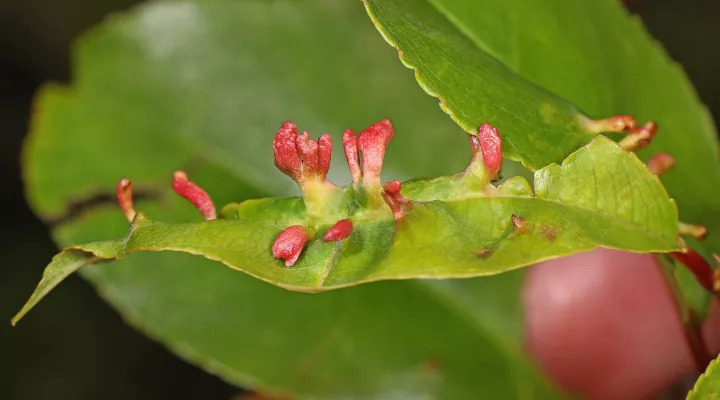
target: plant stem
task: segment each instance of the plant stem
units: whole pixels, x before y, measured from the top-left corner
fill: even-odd
[[[689,347],[691,351],[697,372],[700,373],[704,372],[708,365],[713,359],[712,355],[709,351],[704,341],[701,329],[702,325],[695,313],[688,309],[688,319],[683,323],[684,333]]]
[[[673,297],[677,312],[678,317],[682,325],[686,341],[694,361],[695,366],[698,373],[702,373],[713,358],[704,341],[702,334],[702,323],[694,312],[687,306],[684,298],[674,274],[674,267],[665,255],[657,255],[656,257],[667,286]]]

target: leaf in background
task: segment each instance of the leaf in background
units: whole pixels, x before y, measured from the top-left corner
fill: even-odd
[[[71,273],[77,268],[77,251],[86,251],[96,259],[119,259],[138,251],[179,251],[204,256],[286,289],[315,292],[389,279],[474,277],[495,274],[550,259],[602,247],[638,252],[678,252],[678,225],[676,208],[657,178],[635,156],[602,135],[571,155],[561,166],[554,164],[535,172],[536,189],[519,194],[508,193],[506,187],[492,185],[482,158],[474,159],[465,173],[423,181],[415,181],[405,186],[404,194],[411,202],[402,216],[394,220],[390,207],[381,203],[377,209],[363,207],[350,211],[348,205],[362,202],[360,190],[322,185],[320,189],[303,181],[305,208],[299,198],[254,200],[225,208],[226,219],[174,224],[150,221],[144,214],[134,215],[129,235],[113,244],[70,246],[51,263],[39,288],[14,320],[18,320],[57,283],[58,265],[66,264]],[[270,252],[280,234],[290,226],[302,226],[303,232],[316,232],[289,269]],[[352,221],[352,231],[343,240],[326,242],[322,237],[336,221],[347,218]],[[313,206],[310,188],[322,192],[323,210]],[[473,185],[482,189],[472,192]]]
[[[55,225],[54,234],[60,244],[107,240],[125,235],[128,224],[114,202],[106,202],[120,177],[132,176],[138,198],[136,206],[160,221],[197,220],[197,212],[166,185],[175,169],[184,169],[222,204],[270,194],[290,194],[296,190],[272,166],[271,137],[281,120],[292,119],[312,132],[338,134],[344,129],[389,117],[405,135],[398,135],[387,154],[386,177],[436,176],[461,170],[468,154],[465,139],[448,140],[448,132],[460,131],[416,85],[367,20],[360,3],[329,1],[250,1],[156,2],[113,17],[81,39],[76,55],[74,87],[48,86],[40,93],[25,153],[25,177],[29,200],[37,213]],[[481,392],[492,398],[558,398],[553,390],[522,353],[522,314],[519,295],[524,273],[516,271],[495,277],[454,281],[411,281],[375,283],[316,295],[288,292],[196,256],[171,252],[134,254],[117,262],[80,271],[128,321],[181,356],[239,386],[277,393],[293,393],[299,398],[378,398],[404,390],[397,382],[424,381],[412,393],[436,398],[473,399]],[[330,175],[330,179],[340,183],[346,176]]]
[[[612,131],[608,126],[592,128],[592,121],[568,101],[518,75],[465,35],[464,27],[456,26],[426,0],[367,0],[365,3],[370,16],[388,43],[397,48],[403,63],[414,70],[418,81],[426,92],[440,99],[440,105],[466,132],[474,134],[478,126],[486,121],[492,121],[505,136],[506,144],[504,154],[511,159],[518,160],[533,170],[561,161],[572,152],[585,144],[598,133]],[[478,2],[462,1],[467,7],[486,12],[486,8]],[[524,13],[525,9],[519,8],[514,13]]]
[[[720,357],[710,362],[705,372],[697,380],[693,389],[687,394],[687,400],[716,400],[720,399],[720,368],[717,367],[720,362]]]
[[[668,152],[678,161],[674,169],[662,176],[662,181],[678,205],[680,220],[708,226],[708,239],[701,244],[706,255],[720,248],[720,222],[720,192],[720,155],[716,133],[709,115],[681,70],[650,37],[636,18],[630,16],[618,0],[579,2],[568,0],[525,0],[511,1],[487,0],[366,0],[365,4],[372,18],[388,41],[398,48],[404,61],[418,69],[417,74],[422,87],[431,81],[433,93],[446,100],[442,107],[451,110],[465,129],[477,121],[497,116],[496,111],[484,109],[485,90],[493,90],[494,82],[485,82],[479,70],[485,65],[476,61],[491,59],[499,65],[496,69],[515,80],[528,80],[572,102],[586,115],[595,118],[629,113],[640,121],[651,120],[658,123],[659,133],[650,149],[638,153],[645,159],[652,153]],[[679,269],[680,281],[696,311],[703,316],[710,296],[683,269]],[[563,157],[575,148],[574,139],[568,137],[569,132],[554,132],[561,141],[561,153],[547,153],[553,157]],[[502,132],[504,123],[512,123],[510,119],[496,122]],[[502,95],[498,89],[492,100]]]

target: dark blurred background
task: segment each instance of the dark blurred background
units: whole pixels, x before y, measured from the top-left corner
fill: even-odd
[[[70,60],[72,39],[110,14],[133,6],[137,0],[0,0],[0,155],[2,239],[0,243],[0,400],[37,400],[184,399],[228,400],[241,391],[185,363],[123,323],[119,316],[96,296],[91,286],[77,276],[72,276],[15,329],[10,327],[9,319],[25,300],[40,277],[44,267],[57,250],[49,237],[47,227],[35,217],[24,201],[20,170],[20,151],[32,110],[32,100],[37,87],[48,81],[67,82],[71,76]],[[716,120],[720,121],[720,31],[720,0],[627,0],[628,8],[641,17],[654,37],[664,44],[671,56],[682,64]]]

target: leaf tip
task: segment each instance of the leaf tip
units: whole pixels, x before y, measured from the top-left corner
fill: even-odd
[[[32,297],[29,299],[27,301],[19,311],[11,318],[10,323],[11,326],[14,327],[28,314],[28,312],[32,310],[39,300],[40,299],[35,299],[35,292]]]
[[[24,315],[21,315],[20,311],[19,313],[12,317],[12,318],[10,321],[10,325],[13,327],[15,327],[19,321],[23,318]]]

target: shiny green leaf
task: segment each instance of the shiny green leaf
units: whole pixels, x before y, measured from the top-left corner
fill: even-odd
[[[315,135],[327,131],[337,137],[347,127],[359,128],[384,118],[391,118],[399,132],[386,156],[385,179],[446,175],[464,168],[469,152],[461,131],[426,97],[376,32],[359,2],[315,1],[157,2],[114,16],[77,42],[73,87],[47,86],[40,92],[24,157],[28,197],[35,211],[53,226],[54,236],[61,246],[123,237],[129,226],[113,200],[114,184],[122,177],[133,178],[137,208],[158,221],[191,221],[200,219],[193,207],[173,193],[169,184],[174,170],[183,169],[209,192],[218,205],[256,197],[297,194],[293,184],[276,170],[272,163],[271,138],[281,121],[291,119]],[[200,257],[174,252],[137,252],[120,260],[80,270],[126,321],[187,360],[241,387],[313,399],[414,397],[473,399],[481,392],[491,398],[559,398],[523,353],[521,292],[523,270],[481,279],[385,281],[313,295],[284,290]],[[333,166],[330,180],[346,183],[348,176]],[[503,165],[503,175],[517,175],[510,162]],[[340,152],[333,158],[342,166]]]
[[[522,0],[518,1],[478,0],[365,0],[367,10],[386,40],[398,49],[403,62],[416,70],[417,79],[424,88],[441,99],[441,107],[450,113],[459,125],[470,132],[478,122],[503,116],[494,122],[503,131],[506,126],[512,126],[519,136],[508,154],[535,168],[550,162],[557,162],[576,148],[583,135],[572,129],[552,129],[550,134],[545,133],[542,112],[528,114],[515,111],[519,104],[528,104],[508,82],[531,82],[543,89],[533,88],[530,93],[553,93],[576,104],[577,110],[569,112],[588,116],[592,119],[621,114],[632,114],[640,122],[651,120],[658,124],[658,133],[651,146],[638,154],[644,159],[658,152],[668,152],[676,159],[676,166],[661,177],[671,196],[677,201],[681,221],[707,225],[710,233],[706,241],[692,246],[697,249],[702,245],[704,255],[720,251],[720,236],[711,232],[720,231],[720,204],[716,200],[720,195],[720,150],[713,122],[681,69],[646,32],[638,19],[630,15],[618,0],[597,0],[586,2],[566,0]],[[706,314],[709,295],[681,268],[679,280],[687,298],[699,315]],[[488,104],[504,104],[505,115]],[[553,148],[535,143],[541,138]]]
[[[117,242],[68,247],[47,269],[47,277],[16,319],[33,307],[48,291],[47,287],[57,285],[58,265],[77,270],[77,262],[64,260],[81,250],[103,259],[118,259],[137,251],[179,251],[203,256],[287,289],[314,292],[388,279],[475,277],[494,274],[550,259],[596,248],[600,246],[637,252],[669,252],[678,250],[677,210],[657,178],[633,155],[602,135],[569,157],[562,165],[553,164],[535,172],[535,193],[507,194],[505,184],[498,187],[490,184],[475,192],[467,190],[478,176],[463,174],[415,182],[405,186],[404,196],[413,202],[404,214],[396,220],[388,207],[351,209],[341,203],[358,203],[359,192],[350,187],[327,189],[341,194],[334,203],[325,196],[327,210],[319,214],[333,219],[325,220],[305,211],[298,198],[255,200],[223,209],[224,219],[192,223],[171,224],[151,221],[143,213],[134,217],[129,235]],[[286,228],[300,224],[309,232],[315,232],[297,262],[289,268],[273,257],[270,250],[279,234]],[[354,226],[351,235],[342,241],[324,242],[321,238],[334,221],[350,217]]]

